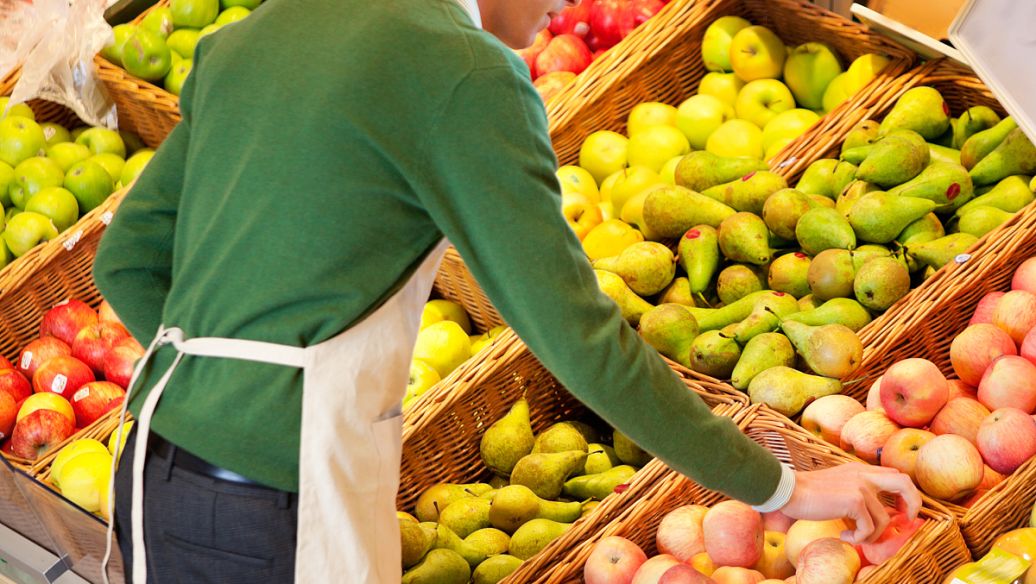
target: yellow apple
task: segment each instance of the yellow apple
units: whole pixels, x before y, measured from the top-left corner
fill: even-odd
[[[51,465],[51,480],[59,489],[61,485],[61,476],[63,468],[67,462],[79,455],[89,452],[104,452],[108,453],[106,446],[100,442],[94,439],[80,439],[72,442],[68,445],[61,449]]]
[[[782,112],[773,117],[763,128],[762,143],[765,150],[769,151],[776,142],[787,139],[789,141],[803,134],[821,118],[814,112],[807,109],[796,108]]]
[[[591,229],[603,221],[603,216],[599,207],[587,196],[581,193],[571,192],[562,195],[562,212],[565,217],[566,221],[578,237],[581,241]]]
[[[590,260],[595,260],[618,255],[623,250],[633,244],[644,240],[643,234],[628,224],[618,219],[612,219],[603,222],[591,230],[582,241],[583,248]]]
[[[762,130],[754,124],[745,120],[735,119],[726,122],[710,135],[706,145],[706,151],[720,156],[731,157],[746,157],[762,159],[765,152],[762,146]]]
[[[458,323],[448,320],[444,320],[430,325],[419,331],[414,351],[413,358],[424,361],[433,367],[441,377],[445,377],[471,356],[471,344],[467,333]]]
[[[736,97],[746,82],[739,78],[733,73],[723,73],[713,72],[705,75],[699,83],[698,92],[699,95],[709,95],[717,98],[732,107],[736,104]]]
[[[795,572],[795,567],[788,559],[785,549],[785,534],[773,531],[766,531],[764,535],[764,541],[763,554],[753,568],[762,574],[767,578],[781,580],[792,576]]]
[[[418,397],[426,392],[441,380],[441,378],[437,370],[425,361],[418,359],[413,359],[410,366],[408,382],[405,395],[403,401],[403,407],[406,408],[412,400]]]
[[[627,157],[628,139],[623,135],[610,131],[598,131],[587,136],[580,148],[579,165],[590,173],[599,185],[611,174],[623,169],[627,164]]]
[[[993,548],[998,548],[1021,557],[1032,563],[1036,563],[1036,528],[1022,528],[1010,531],[999,536],[993,543]],[[1036,569],[1030,569],[1019,584],[1036,584]]]
[[[676,168],[683,156],[675,156],[665,163],[659,172],[659,175],[663,182],[670,185],[675,185],[675,172]]]
[[[578,192],[587,196],[595,203],[600,202],[600,196],[598,186],[592,175],[583,168],[573,165],[566,165],[560,167],[556,173],[562,193],[571,192]]]
[[[795,100],[789,88],[781,81],[774,79],[757,79],[746,84],[739,93],[735,106],[735,110],[738,118],[749,121],[762,128],[778,114],[795,108]]]
[[[657,102],[642,102],[633,107],[627,118],[627,135],[631,137],[647,128],[660,125],[665,126],[675,126],[676,120],[676,108],[668,104]]]
[[[108,490],[110,483],[112,460],[111,454],[106,451],[100,452],[93,451],[80,454],[67,461],[62,469],[60,486],[62,495],[77,505],[89,512],[96,513],[102,510],[102,493]]]
[[[614,210],[621,218],[621,212],[627,201],[639,193],[664,182],[657,172],[650,168],[642,166],[631,166],[623,170],[611,186],[609,200],[612,204]]]
[[[726,121],[735,117],[734,108],[718,97],[706,94],[700,94],[691,97],[681,103],[677,109],[676,127],[686,136],[691,147],[697,150],[704,149],[709,135]]]
[[[798,520],[789,527],[785,540],[785,551],[789,562],[793,565],[797,565],[800,552],[810,543],[816,540],[824,538],[839,538],[842,532],[847,530],[847,525],[843,519],[820,521]]]
[[[702,59],[706,69],[710,71],[731,71],[730,50],[731,43],[735,34],[741,30],[750,26],[750,22],[738,16],[723,16],[712,22],[705,31],[702,39],[701,52]]]
[[[883,70],[890,62],[888,58],[877,54],[869,53],[859,57],[852,62],[846,72],[848,77],[847,86],[847,91],[851,95],[861,90]]]
[[[765,151],[763,159],[768,161],[773,159],[789,144],[794,140],[791,138],[781,138],[775,142]]]
[[[119,445],[120,452],[119,453],[120,460],[122,453],[125,449],[125,444],[131,429],[135,421],[131,420],[123,423],[121,441]],[[109,438],[107,445],[108,452],[113,455],[115,454],[116,440],[119,436],[119,432],[117,428]]]
[[[849,71],[837,75],[828,85],[826,89],[822,101],[824,113],[829,112],[851,97],[852,93],[849,89]]]
[[[692,557],[690,564],[691,566],[702,574],[707,577],[711,577],[716,568],[713,561],[706,552],[700,552]]]
[[[602,202],[598,204],[598,207],[601,212],[602,218],[602,222],[615,218],[614,205],[610,202]]]
[[[625,202],[620,215],[620,219],[625,222],[636,226],[642,233],[646,240],[657,241],[661,238],[656,234],[652,233],[643,220],[643,206],[648,194],[654,189],[645,189]]]
[[[674,126],[664,125],[657,125],[648,127],[631,136],[628,143],[628,165],[633,166],[645,166],[657,173],[666,162],[673,157],[687,154],[690,150],[690,145],[685,135]]]
[[[746,82],[750,82],[757,79],[776,79],[781,76],[785,60],[787,56],[787,49],[779,37],[771,30],[762,26],[752,26],[741,29],[736,33],[731,41],[730,50],[730,58],[731,66],[735,74]]]
[[[611,203],[611,193],[615,183],[625,174],[625,168],[624,168],[611,174],[601,183],[599,193],[601,203]]]
[[[40,409],[48,409],[56,411],[64,415],[68,418],[75,424],[75,417],[73,409],[71,405],[62,395],[47,391],[45,392],[35,393],[24,400],[16,416],[16,422],[33,412]]]
[[[420,324],[420,328],[423,329],[432,324],[443,321],[452,321],[458,324],[463,329],[466,334],[470,334],[472,330],[469,318],[463,306],[458,303],[441,299],[434,299],[427,302],[422,311]]]

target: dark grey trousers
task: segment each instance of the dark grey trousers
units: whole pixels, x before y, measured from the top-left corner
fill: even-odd
[[[148,567],[148,584],[215,584],[292,583],[294,574],[297,518],[297,498],[295,494],[266,488],[214,479],[176,466],[171,458],[165,459],[149,452],[145,470],[144,520]],[[132,584],[132,556],[130,515],[133,449],[136,433],[135,427],[129,436],[116,477],[116,533],[124,561],[127,583]]]

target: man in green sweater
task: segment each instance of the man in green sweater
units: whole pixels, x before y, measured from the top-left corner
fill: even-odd
[[[702,484],[758,507],[804,518],[852,517],[855,543],[879,534],[888,520],[876,493],[899,493],[913,516],[921,502],[909,479],[893,470],[856,464],[814,473],[795,473],[738,431],[730,420],[713,416],[623,320],[615,304],[598,290],[595,276],[563,218],[545,112],[523,62],[510,49],[527,46],[553,15],[575,0],[268,0],[249,17],[201,40],[180,99],[183,121],[173,130],[122,204],[98,251],[94,274],[99,288],[138,339],[153,341],[129,405],[138,420],[117,474],[116,519],[121,549],[134,582],[395,581],[399,576],[398,528],[393,510],[398,476],[399,409],[420,311],[446,239],[458,249],[490,299],[542,363],[580,400],[647,450]]]

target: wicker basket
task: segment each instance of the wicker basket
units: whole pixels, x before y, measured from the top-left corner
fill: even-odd
[[[583,567],[596,542],[607,536],[622,536],[640,545],[650,556],[655,552],[655,534],[660,521],[669,511],[686,504],[712,505],[726,499],[723,495],[703,488],[680,474],[667,470],[638,501],[627,506],[614,520],[587,522],[568,532],[565,537],[572,545],[555,556],[553,563],[541,572],[523,581],[535,584],[581,582]],[[928,521],[905,545],[895,557],[887,561],[859,583],[941,583],[944,575],[958,565],[971,559],[951,514],[935,501],[927,499],[920,515]],[[852,460],[844,454],[820,441],[787,419],[763,406],[752,406],[736,416],[740,426],[747,435],[774,453],[779,459],[805,471],[822,469]]]

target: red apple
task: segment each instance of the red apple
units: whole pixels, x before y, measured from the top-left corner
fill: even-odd
[[[888,439],[880,452],[880,462],[882,466],[894,468],[910,476],[913,481],[915,477],[915,470],[917,454],[922,446],[935,437],[934,433],[914,428],[904,428],[893,433]]]
[[[708,511],[707,507],[700,505],[686,505],[673,510],[664,517],[660,523],[656,533],[656,547],[660,553],[672,555],[682,562],[689,562],[694,555],[705,551],[703,536],[703,520]]]
[[[33,412],[16,423],[11,437],[12,449],[15,455],[30,460],[34,460],[72,435],[75,430],[74,424],[65,416],[58,412],[51,410],[42,409]]]
[[[106,357],[103,364],[103,372],[104,378],[124,388],[128,388],[137,360],[144,356],[145,350],[132,336],[116,343]]]
[[[666,571],[673,566],[681,563],[673,556],[666,554],[661,554],[646,560],[635,573],[632,584],[657,584],[659,580]]]
[[[984,323],[992,324],[992,316],[1000,300],[1006,293],[1004,292],[992,292],[986,294],[978,303],[972,317],[969,322],[969,325]]]
[[[998,358],[988,367],[979,384],[978,400],[992,411],[1004,407],[1015,407],[1031,414],[1036,412],[1036,365],[1022,357],[1006,355]]]
[[[618,43],[636,27],[637,23],[633,4],[628,0],[596,0],[591,8],[590,25],[592,33],[596,40],[596,49],[607,49]]]
[[[596,543],[584,566],[583,577],[586,584],[629,584],[640,567],[647,559],[646,555],[638,545],[627,539],[616,536],[610,536],[602,539]]]
[[[12,368],[0,370],[0,393],[5,393],[11,396],[15,402],[20,402],[32,394],[33,390],[31,385],[24,375]]]
[[[536,36],[532,45],[524,49],[515,50],[518,54],[525,62],[529,68],[533,80],[537,78],[535,63],[538,56],[548,45],[553,36],[548,29],[542,29]]]
[[[1011,285],[1011,290],[1023,290],[1036,294],[1036,257],[1025,260],[1017,269],[1013,277]]]
[[[85,327],[78,332],[72,344],[72,356],[84,362],[98,375],[103,375],[103,365],[105,360],[115,344],[124,339],[130,337],[128,330],[121,324],[110,322],[99,322],[99,323]]]
[[[1036,424],[1028,413],[1019,409],[1006,407],[995,410],[984,420],[979,429],[977,443],[979,451],[989,467],[1000,473],[1009,474],[1031,458],[1036,452]]]
[[[987,465],[985,465],[982,480],[976,490],[981,490],[985,491],[991,489],[1000,483],[1006,480],[1006,476],[994,470]]]
[[[915,472],[917,482],[921,489],[931,496],[948,501],[956,501],[969,495],[982,481],[984,466],[982,458],[976,447],[964,437],[949,434],[935,437],[923,446],[918,454]]]
[[[765,580],[765,576],[757,571],[741,567],[727,566],[721,566],[714,571],[711,577],[716,584],[758,584]]]
[[[988,409],[975,399],[963,397],[950,400],[939,412],[930,424],[929,430],[937,435],[954,434],[964,437],[975,445],[979,427],[982,422],[991,413]]]
[[[7,369],[16,369],[15,365],[10,362],[7,358],[0,355],[0,370]]]
[[[677,564],[666,570],[658,581],[658,584],[715,584],[714,580],[702,574],[690,566],[685,564]]]
[[[18,361],[18,369],[26,378],[31,379],[35,373],[36,369],[45,361],[53,357],[64,355],[71,355],[71,347],[66,343],[54,337],[45,337],[29,343],[20,354]]]
[[[911,521],[905,513],[898,513],[890,516],[890,520],[884,531],[874,542],[864,543],[859,546],[865,559],[872,564],[877,565],[893,557],[915,532],[919,530],[924,524],[924,519],[918,517]]]
[[[87,426],[112,409],[120,406],[125,395],[125,389],[113,383],[105,381],[93,381],[85,384],[74,393],[71,401],[76,418],[76,425],[81,428]]]
[[[99,306],[97,311],[99,322],[111,322],[119,324],[124,324],[106,300],[104,300]]]
[[[705,550],[716,565],[749,568],[758,561],[763,552],[764,534],[761,515],[749,506],[738,501],[728,500],[715,505],[706,513],[703,524]]]
[[[1036,364],[1036,327],[1035,327],[1027,333],[1021,344],[1019,354],[1034,364]]]
[[[554,36],[547,46],[536,58],[535,64],[537,77],[557,71],[567,71],[577,74],[586,69],[592,61],[592,53],[580,37],[569,34]]]
[[[53,336],[67,344],[71,345],[77,333],[84,327],[98,322],[97,313],[84,302],[73,299],[68,299],[56,305],[44,314],[41,324],[40,337]]]
[[[786,533],[795,520],[791,518],[779,511],[775,511],[762,514],[763,519],[764,531],[773,532]]]
[[[634,28],[641,25],[664,8],[665,3],[660,0],[632,0],[632,9],[634,17]]]
[[[864,406],[851,397],[844,395],[830,395],[819,398],[808,405],[802,413],[802,427],[815,435],[832,444],[839,444],[842,428],[849,419],[865,410]]]
[[[881,402],[889,418],[898,424],[910,427],[922,427],[928,424],[946,403],[948,396],[947,381],[934,363],[924,359],[912,358],[897,362],[887,370],[883,377],[880,389]]]
[[[901,428],[887,417],[884,411],[866,411],[856,415],[843,426],[839,446],[844,450],[872,464],[879,464],[879,451],[891,435]]]
[[[871,411],[884,411],[884,410],[881,404],[880,392],[880,388],[883,377],[879,376],[872,384],[869,389],[866,401],[866,410]]]
[[[955,503],[960,506],[969,509],[982,498],[985,494],[989,492],[989,489],[978,488],[969,496]]]
[[[1036,326],[1036,293],[1029,292],[1024,290],[1015,290],[1005,294],[998,303],[992,317],[992,323],[1007,332],[1016,343],[1021,344],[1026,334]]]
[[[567,85],[574,81],[577,76],[576,74],[568,71],[556,71],[538,77],[533,83],[544,102],[546,102],[562,91]]]
[[[860,558],[856,551],[850,544],[835,538],[823,538],[810,543],[800,554],[796,568],[796,584],[852,584],[861,566]]]
[[[977,387],[965,383],[958,379],[947,379],[948,389],[948,402],[958,397],[968,397],[973,399],[977,399]]]
[[[1017,350],[1015,342],[1008,334],[998,327],[991,324],[976,324],[968,327],[954,338],[950,351],[951,363],[954,370],[961,380],[970,385],[978,385],[982,378],[983,374],[991,363],[998,357],[1002,355],[1017,355]]]
[[[16,421],[19,405],[11,395],[4,392],[0,392],[0,440],[3,440],[10,436]]]
[[[39,367],[33,377],[33,387],[35,392],[51,392],[59,394],[66,399],[70,400],[76,391],[85,384],[95,380],[92,370],[83,362],[70,356],[58,356],[47,360]]]
[[[581,38],[585,38],[590,31],[590,14],[592,6],[594,0],[581,0],[577,5],[568,7],[562,10],[558,15],[551,19],[549,26],[549,32],[555,35],[566,34],[573,34]]]

